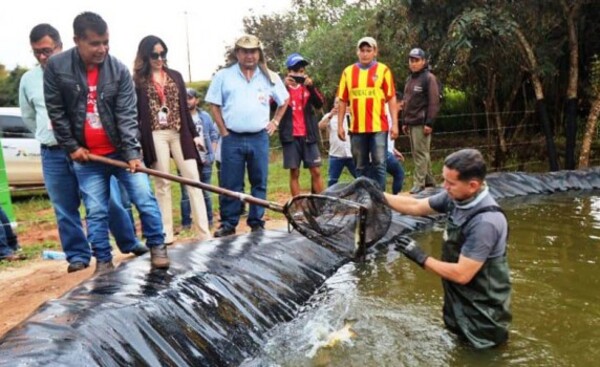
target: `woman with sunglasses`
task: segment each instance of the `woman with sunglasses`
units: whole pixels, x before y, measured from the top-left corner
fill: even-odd
[[[134,80],[136,88],[138,116],[141,133],[141,141],[145,165],[163,172],[170,173],[170,158],[173,158],[181,175],[192,180],[199,181],[198,163],[200,159],[197,149],[203,149],[202,137],[199,137],[187,107],[187,98],[186,89],[181,73],[167,67],[167,46],[160,38],[150,35],[142,39],[139,45],[134,65]],[[155,177],[156,195],[162,215],[165,234],[165,243],[169,244],[174,241],[171,188],[169,180]],[[187,186],[191,205],[194,228],[200,235],[201,240],[211,238],[203,195],[200,189]]]

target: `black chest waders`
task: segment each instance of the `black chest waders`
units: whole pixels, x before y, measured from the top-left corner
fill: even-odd
[[[445,324],[451,331],[467,339],[477,349],[492,347],[505,342],[508,338],[508,329],[512,316],[509,308],[510,304],[511,290],[506,252],[501,256],[486,260],[482,267],[468,284],[463,285],[443,279],[444,297],[443,316]],[[461,226],[456,225],[448,215],[445,240],[443,244],[442,260],[446,262],[457,263],[465,240],[463,230],[472,218],[484,212],[504,212],[497,206],[487,206],[478,210],[469,216]]]

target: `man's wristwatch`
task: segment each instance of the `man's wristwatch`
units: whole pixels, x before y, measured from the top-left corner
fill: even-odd
[[[277,128],[279,125],[279,121],[276,119],[274,117],[271,121]]]

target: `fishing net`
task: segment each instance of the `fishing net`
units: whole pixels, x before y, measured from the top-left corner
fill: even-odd
[[[320,195],[299,195],[290,200],[285,206],[283,211],[292,227],[309,239],[318,240],[324,237],[337,243],[354,244],[356,254],[361,255],[370,246],[384,236],[390,226],[392,214],[390,209],[387,205],[383,194],[375,182],[367,178],[361,177],[348,184],[337,184],[327,189]]]

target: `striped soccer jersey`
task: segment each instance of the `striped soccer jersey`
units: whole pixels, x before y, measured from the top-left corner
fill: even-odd
[[[339,85],[338,92],[338,98],[348,104],[352,118],[350,130],[353,133],[369,133],[385,131],[389,131],[388,118],[387,120],[385,105],[387,101],[395,95],[395,87],[391,71],[386,65],[376,62],[367,69],[361,68],[358,64],[354,64],[347,67],[342,74]]]

